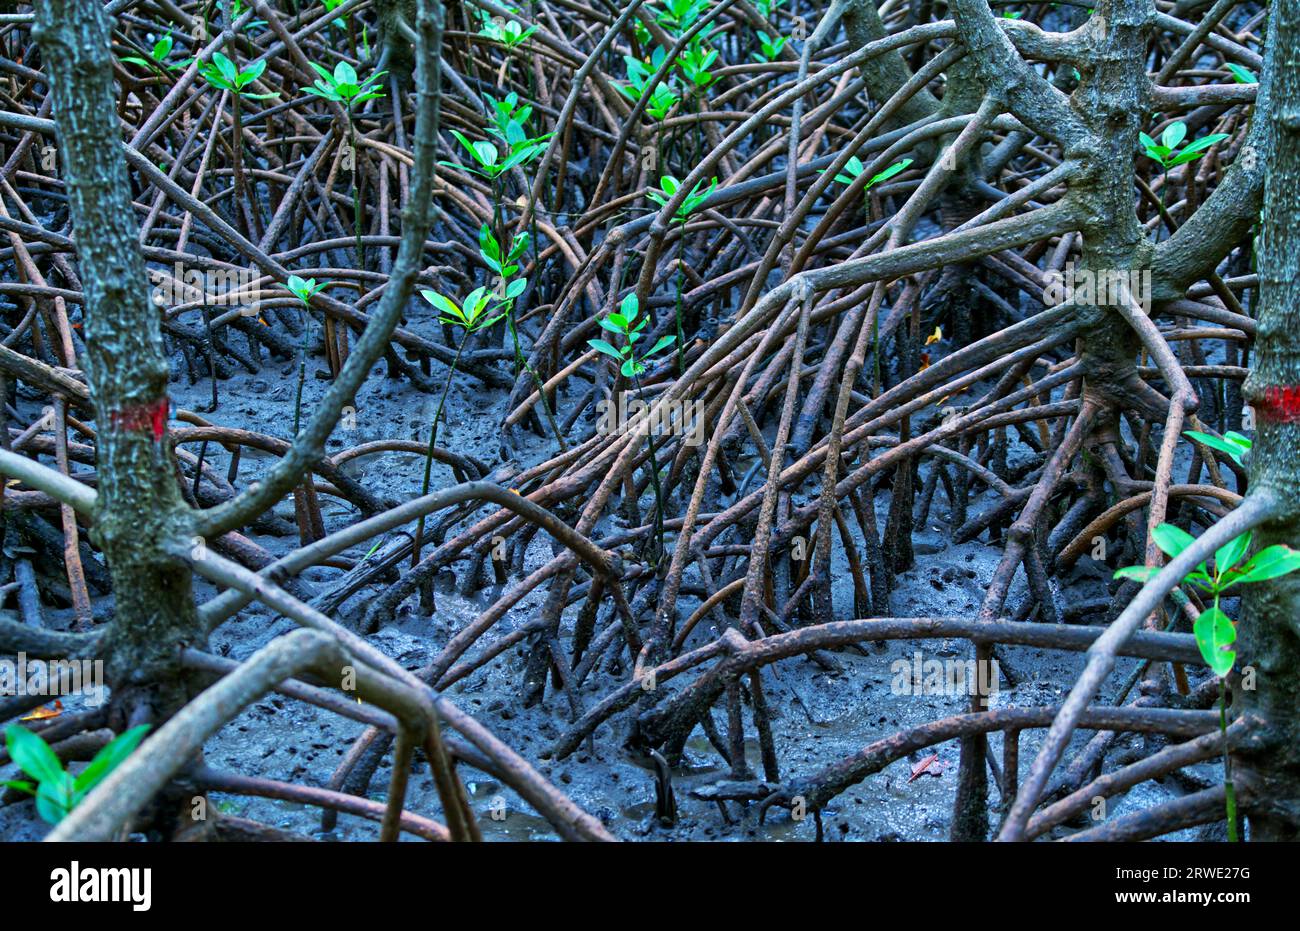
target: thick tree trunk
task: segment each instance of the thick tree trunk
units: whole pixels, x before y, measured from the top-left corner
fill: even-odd
[[[1273,488],[1289,510],[1256,532],[1256,549],[1275,544],[1300,545],[1300,500],[1296,493],[1300,480],[1300,0],[1279,0],[1270,14],[1277,18],[1275,82],[1271,116],[1272,158],[1266,174],[1259,270],[1261,283],[1255,365],[1243,392],[1256,413],[1256,433],[1249,463],[1252,489]],[[1235,762],[1241,783],[1250,790],[1262,807],[1250,817],[1252,840],[1300,840],[1300,573],[1274,580],[1245,587],[1239,633],[1243,675],[1236,693],[1240,710],[1260,715],[1267,726],[1263,739],[1244,749]]]
[[[202,645],[187,563],[174,548],[189,543],[190,514],[175,482],[167,434],[169,370],[161,339],[158,309],[151,303],[131,199],[131,187],[121,146],[109,43],[109,22],[98,0],[46,0],[36,5],[36,37],[50,82],[63,176],[67,188],[85,298],[83,312],[87,357],[83,359],[96,409],[99,491],[92,536],[104,552],[112,576],[115,616],[106,645],[106,673],[116,712],[139,717],[165,717],[183,702],[178,644]],[[142,697],[151,707],[136,708]]]

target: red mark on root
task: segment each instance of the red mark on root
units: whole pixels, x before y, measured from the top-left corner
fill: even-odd
[[[164,396],[155,402],[124,408],[112,412],[110,416],[111,424],[115,429],[133,432],[149,432],[155,442],[160,442],[165,434],[169,408],[169,399]]]
[[[1256,407],[1257,418],[1280,423],[1300,423],[1300,384],[1290,386],[1272,386],[1265,389],[1263,399]]]

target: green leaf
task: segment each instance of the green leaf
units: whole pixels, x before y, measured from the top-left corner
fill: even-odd
[[[491,294],[483,286],[471,291],[462,304],[465,318],[471,322],[475,320],[491,298]]]
[[[78,799],[92,789],[128,757],[137,747],[151,729],[151,725],[143,724],[128,730],[117,736],[98,752],[86,768],[74,779],[74,788]]]
[[[892,165],[873,177],[867,184],[866,189],[870,189],[873,186],[890,178],[904,170],[914,162],[912,158],[906,158]]]
[[[499,166],[498,171],[503,172],[508,170],[520,164],[525,163],[535,157],[542,150],[540,146],[532,145],[528,145],[515,151]]]
[[[73,801],[70,777],[64,772],[60,781],[48,783],[42,782],[36,794],[36,806],[38,813],[47,823],[58,824],[72,809]]]
[[[1250,440],[1240,437],[1246,441],[1244,445],[1238,441],[1236,442],[1221,438],[1200,431],[1184,430],[1184,435],[1211,448],[1224,453],[1240,465],[1243,451],[1250,448]]]
[[[17,791],[33,795],[36,793],[37,787],[34,783],[23,781],[0,781],[0,786]]]
[[[238,76],[238,83],[242,86],[252,82],[260,77],[265,70],[267,66],[266,60],[260,60],[254,62]]]
[[[1186,151],[1176,156],[1168,161],[1168,167],[1171,168],[1194,161],[1202,157],[1206,153],[1198,151]]]
[[[335,101],[341,101],[341,98],[329,88],[322,85],[322,82],[318,81],[316,86],[302,88],[304,93]],[[443,164],[455,164],[453,163],[440,163]]]
[[[1197,645],[1208,666],[1220,677],[1226,676],[1231,669],[1236,657],[1235,651],[1227,649],[1236,639],[1236,632],[1231,622],[1224,612],[1215,605],[1202,612],[1193,624],[1193,631]]]
[[[1167,555],[1172,558],[1177,556],[1196,539],[1185,531],[1171,524],[1163,523],[1155,528],[1152,535],[1158,547]]]
[[[1257,79],[1254,73],[1242,66],[1235,63],[1228,63],[1227,67],[1237,83],[1246,84],[1253,84],[1258,83]]]
[[[355,70],[352,65],[345,61],[339,61],[335,67],[333,74],[333,79],[336,85],[348,84],[357,85],[357,75]]]
[[[483,224],[480,230],[479,238],[481,251],[484,256],[494,259],[500,259],[500,254],[499,245],[488,224]]]
[[[237,76],[237,70],[232,60],[220,52],[215,52],[212,57],[212,61],[216,66],[220,75],[227,81],[233,84]]]
[[[1215,551],[1215,563],[1216,571],[1221,577],[1237,564],[1249,549],[1252,537],[1252,533],[1248,530]]]
[[[588,345],[597,351],[609,356],[617,360],[622,361],[623,355],[609,343],[603,340],[597,339],[591,339],[587,341]]]
[[[486,168],[491,168],[496,165],[499,154],[496,146],[489,142],[485,141],[476,141],[472,147],[472,152],[477,161]]]
[[[474,143],[469,140],[463,133],[453,129],[451,133],[470,154],[474,155]]]
[[[1196,152],[1201,151],[1225,139],[1230,138],[1228,134],[1219,133],[1206,136],[1196,140],[1183,148],[1182,153],[1184,155],[1190,152]]]
[[[421,290],[422,297],[441,312],[448,313],[455,317],[461,317],[461,310],[451,301],[442,295],[431,290]]]
[[[1162,145],[1171,151],[1176,149],[1185,137],[1187,130],[1186,125],[1180,121],[1176,121],[1168,126],[1162,133],[1160,141]]]
[[[637,318],[639,311],[639,302],[635,292],[631,292],[623,298],[620,304],[620,309],[621,313],[629,323]]]
[[[643,358],[654,355],[662,349],[672,344],[676,339],[676,335],[667,335],[660,338],[652,348],[646,352]]]
[[[1144,584],[1160,572],[1160,567],[1131,566],[1119,569],[1114,573],[1113,578],[1118,579],[1130,579]]]
[[[1240,574],[1231,581],[1246,584],[1260,582],[1280,577],[1300,569],[1300,551],[1284,545],[1279,544],[1268,547],[1256,554],[1239,570]]]
[[[23,727],[14,725],[6,729],[6,742],[10,757],[24,772],[42,784],[59,780],[64,774],[63,764],[42,738]]]
[[[702,180],[696,184],[678,211],[678,216],[684,219],[692,213],[709,198],[719,182],[716,177],[711,179],[709,185],[704,191],[700,192],[700,185],[704,184]]]

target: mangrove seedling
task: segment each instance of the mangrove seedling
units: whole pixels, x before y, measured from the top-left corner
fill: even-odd
[[[491,121],[486,130],[491,135],[505,142],[512,154],[530,146],[540,148],[542,144],[550,140],[554,133],[546,133],[537,137],[529,137],[526,125],[533,109],[529,104],[520,105],[518,93],[511,92],[504,100],[499,101],[486,94],[485,99],[489,105],[489,117]]]
[[[147,59],[136,56],[123,56],[121,61],[160,71],[171,71],[185,69],[193,60],[188,58],[169,64],[166,60],[174,45],[174,37],[169,33],[156,40]]]
[[[754,60],[760,62],[771,62],[777,58],[788,40],[782,36],[770,37],[765,31],[755,31],[760,44],[760,51],[752,53]]]
[[[1228,134],[1219,133],[1205,136],[1179,148],[1186,136],[1187,128],[1183,122],[1175,121],[1165,128],[1158,143],[1145,133],[1138,133],[1144,156],[1160,164],[1162,172],[1162,183],[1159,199],[1161,215],[1165,215],[1165,192],[1168,186],[1170,170],[1200,158],[1216,143],[1228,138]]]
[[[657,47],[652,54],[650,65],[631,56],[624,56],[628,84],[618,86],[620,91],[636,103],[646,94],[649,80],[655,71],[661,67],[666,54],[662,47]],[[656,121],[662,121],[680,98],[669,79],[665,79],[654,86],[644,111]]]
[[[670,345],[678,338],[673,335],[666,335],[660,338],[650,350],[639,354],[635,350],[635,344],[650,321],[646,318],[637,320],[639,312],[639,301],[633,292],[622,300],[619,311],[613,312],[598,322],[601,327],[624,338],[624,344],[620,349],[601,339],[587,340],[590,347],[618,361],[620,374],[630,378],[637,378],[646,371],[647,365],[658,352]]]
[[[864,210],[869,217],[870,208],[869,191],[875,186],[899,174],[912,164],[913,158],[904,158],[898,162],[894,163],[869,179],[863,190]],[[865,171],[865,166],[857,156],[852,156],[841,171],[834,176],[834,181],[847,185],[854,183]],[[818,173],[824,174],[828,170],[824,169]]]
[[[495,181],[503,174],[515,166],[526,164],[542,152],[543,146],[537,142],[527,143],[503,158],[494,143],[484,140],[472,141],[456,130],[451,130],[452,134],[470,154],[477,166],[465,165],[451,161],[443,161],[439,163],[468,171],[490,180]]]
[[[361,207],[363,197],[359,187],[359,177],[356,154],[358,150],[354,118],[354,113],[356,106],[372,99],[384,97],[384,93],[376,89],[378,80],[387,72],[379,70],[360,82],[353,65],[341,60],[332,73],[318,63],[308,62],[320,76],[312,87],[303,88],[304,92],[342,104],[348,120],[348,144],[351,148],[352,156],[348,161],[352,176],[354,233],[359,267],[366,267],[362,240],[362,228]]]
[[[297,436],[299,430],[302,399],[305,381],[306,361],[308,351],[311,319],[308,309],[311,297],[327,286],[328,282],[317,283],[314,278],[306,279],[296,275],[290,275],[287,282],[287,287],[300,301],[300,316],[303,332],[300,353],[299,376],[295,399],[293,435]]]
[[[717,178],[712,178],[707,189],[700,191],[703,180],[699,181],[678,208],[673,217],[673,222],[684,223],[708,198],[716,188],[718,183]],[[660,186],[658,190],[652,188],[647,190],[647,197],[662,207],[675,195],[680,187],[680,181],[673,176],[665,175],[660,178]]]
[[[346,61],[339,61],[332,72],[314,62],[308,62],[320,76],[311,87],[302,88],[304,92],[343,104],[350,110],[359,104],[372,99],[384,97],[385,93],[376,89],[377,83],[387,71],[378,71],[372,74],[363,81],[359,81],[355,68]]]
[[[675,36],[679,36],[691,27],[708,9],[710,5],[709,0],[664,0],[662,10],[651,5],[650,10],[654,12],[658,23]]]
[[[677,64],[685,77],[689,86],[695,89],[703,89],[712,83],[716,78],[709,69],[717,59],[719,53],[706,45],[702,37],[698,36],[691,40],[678,57]]]
[[[630,293],[621,301],[619,310],[600,320],[599,324],[603,329],[622,337],[623,346],[617,347],[602,339],[591,339],[587,341],[591,348],[617,361],[622,375],[633,380],[639,395],[642,391],[640,376],[646,371],[647,365],[661,351],[678,340],[674,335],[664,335],[645,353],[637,353],[635,346],[649,322],[644,316],[638,321],[639,303],[636,293]],[[650,462],[650,474],[655,500],[654,530],[657,547],[652,560],[657,566],[664,553],[664,514],[656,451],[652,431],[647,423],[646,433]]]
[[[1143,154],[1160,165],[1165,173],[1177,166],[1188,163],[1202,157],[1211,146],[1228,138],[1228,134],[1221,133],[1205,136],[1179,148],[1187,133],[1186,125],[1179,120],[1170,124],[1162,133],[1159,144],[1145,133],[1139,133],[1139,138],[1143,148]]]
[[[420,290],[421,296],[439,312],[439,322],[462,330],[453,360],[448,370],[431,425],[421,486],[421,496],[428,494],[431,480],[431,472],[439,425],[451,384],[465,346],[470,336],[493,325],[506,315],[508,306],[526,287],[526,279],[517,279],[503,292],[507,295],[503,300],[483,286],[470,292],[460,304],[436,291],[425,289]],[[426,518],[422,515],[418,521],[413,544],[413,565],[418,564]]]
[[[145,737],[151,726],[146,724],[131,728],[109,741],[76,777],[65,770],[62,762],[47,743],[38,735],[20,726],[12,726],[6,729],[6,744],[10,757],[31,780],[0,782],[1,786],[34,796],[37,812],[47,823],[56,824],[63,820],[84,798],[131,754]]]
[[[1245,562],[1240,562],[1250,548],[1253,534],[1247,531],[1215,551],[1212,572],[1204,562],[1182,579],[1213,599],[1212,605],[1201,612],[1193,624],[1194,637],[1202,657],[1220,681],[1220,725],[1223,742],[1225,797],[1228,836],[1230,841],[1238,841],[1235,793],[1227,735],[1226,679],[1232,668],[1237,654],[1231,648],[1237,637],[1235,626],[1220,606],[1221,595],[1234,585],[1258,583],[1280,577],[1300,569],[1300,551],[1281,544],[1266,547]],[[1170,558],[1178,557],[1196,538],[1172,524],[1162,523],[1152,532],[1155,543]],[[1160,567],[1133,566],[1119,569],[1114,576],[1145,583],[1160,571]]]
[[[675,279],[675,305],[678,373],[684,372],[684,350],[685,338],[681,303],[685,236],[685,224],[689,218],[708,198],[717,187],[717,178],[712,178],[707,189],[700,191],[702,180],[697,183],[678,208],[673,217],[673,222],[682,224],[678,239],[677,269]],[[647,196],[663,208],[678,191],[681,183],[674,177],[665,175],[660,178],[660,190],[647,189]]]
[[[538,30],[536,26],[524,27],[520,22],[493,15],[481,9],[478,13],[482,22],[478,35],[502,44],[508,49],[513,49],[527,41]],[[519,10],[508,6],[504,9],[518,16]]]
[[[279,96],[273,93],[263,94],[254,93],[244,89],[258,79],[265,70],[266,60],[253,61],[246,69],[240,70],[230,58],[220,52],[214,52],[212,62],[199,64],[198,71],[207,83],[214,87],[232,92],[235,96],[253,99],[270,99]]]
[[[279,97],[276,93],[262,94],[254,93],[245,89],[259,78],[266,69],[266,60],[255,61],[241,71],[229,57],[219,52],[214,52],[212,61],[198,65],[198,72],[210,86],[230,92],[233,133],[231,142],[234,194],[240,210],[245,211],[245,222],[249,232],[253,230],[256,209],[244,182],[243,173],[243,146],[241,104],[242,99],[269,99]]]

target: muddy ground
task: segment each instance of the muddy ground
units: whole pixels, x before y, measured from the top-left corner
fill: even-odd
[[[727,803],[728,824],[716,804],[691,793],[728,776],[726,766],[697,727],[673,781],[681,820],[667,829],[654,818],[654,774],[649,764],[622,749],[626,720],[617,716],[595,732],[595,743],[558,762],[538,756],[569,722],[567,699],[549,690],[543,704],[525,709],[519,700],[524,653],[517,647],[450,689],[450,696],[620,837],[631,840],[812,840],[816,831],[811,817],[798,822],[777,808],[759,825],[755,804]],[[844,672],[832,675],[802,656],[763,670],[783,778],[808,774],[900,729],[964,711],[964,694],[897,694],[892,666],[896,661],[964,659],[970,648],[962,641],[892,641],[837,655]],[[940,841],[948,836],[959,749],[955,740],[895,763],[836,798],[823,815],[826,838],[833,841]],[[218,770],[324,786],[362,725],[274,694],[249,708],[206,746],[207,763]],[[971,615],[977,609],[1002,550],[984,539],[953,545],[943,495],[938,493],[928,523],[914,535],[918,567],[900,577],[890,603],[894,616]],[[469,600],[458,596],[449,571],[439,580],[436,614],[423,614],[414,598],[406,603],[396,623],[370,636],[373,643],[413,670],[425,664],[455,632],[490,604],[502,589],[491,585]],[[549,450],[546,440],[522,431],[514,463],[502,463],[497,428],[506,397],[458,377],[439,444],[497,465],[529,466]],[[380,438],[423,438],[437,400],[387,376],[379,365],[358,396],[355,430],[336,430],[330,451]],[[283,436],[296,387],[297,361],[274,360],[257,375],[238,374],[219,383],[220,406],[212,420]],[[993,706],[1059,703],[1082,667],[1082,656],[1008,647]],[[545,840],[556,835],[520,798],[485,775],[466,767],[463,771],[486,839]],[[331,832],[322,832],[319,810],[283,802],[214,793],[212,799],[222,810],[330,841],[375,839],[376,823],[343,814]],[[348,468],[372,493],[404,499],[418,494],[423,458],[412,454],[385,454],[358,460]],[[211,639],[212,651],[239,660],[293,627],[291,623],[253,606],[219,628]],[[1110,817],[1203,787],[1215,769],[1208,765],[1160,783],[1147,783],[1111,804]],[[1110,569],[1084,558],[1058,599],[1062,609],[1102,597]],[[28,801],[0,808],[0,840],[38,839],[47,830]],[[426,762],[418,761],[407,808],[437,818],[442,817]],[[537,590],[507,614],[494,633],[500,637],[534,617],[545,595]],[[174,393],[177,406],[195,408],[210,398],[210,384],[177,377]],[[583,685],[582,702],[591,705],[618,683],[607,663]],[[846,565],[836,565],[836,617],[852,618],[852,589]],[[350,503],[324,498],[327,530],[339,529],[357,517]],[[326,387],[322,362],[312,359],[305,388],[305,412]],[[341,621],[357,620],[377,586],[351,597],[337,613]],[[277,556],[295,548],[296,536],[254,535],[255,540]],[[1110,696],[1132,674],[1136,660],[1121,660],[1101,695]],[[549,541],[535,537],[525,560],[529,570],[550,557]],[[1021,736],[1021,767],[1033,759],[1043,731],[1027,731]],[[302,580],[319,591],[342,570],[315,567]],[[245,452],[239,480],[248,482],[269,460]],[[369,797],[382,800],[390,773],[381,766],[368,788]],[[705,621],[691,635],[695,646],[719,633]],[[455,482],[448,468],[435,463],[434,488]],[[208,458],[223,474],[228,461],[223,451],[209,447]],[[48,610],[51,627],[70,624],[69,611]],[[755,734],[746,741],[754,772],[761,772]],[[1113,760],[1142,736],[1121,737],[1108,760]],[[684,596],[679,607],[686,617],[700,602]],[[938,757],[913,779],[913,769],[932,752]],[[889,495],[878,495],[879,521],[883,526]],[[276,512],[291,522],[293,504],[286,502]],[[1075,620],[1100,624],[1103,616],[1083,614]],[[1196,831],[1185,831],[1167,839],[1195,839]],[[1001,759],[1001,737],[994,735],[991,746]],[[200,581],[201,601],[215,593]],[[1019,603],[1021,579],[1008,603]],[[994,499],[973,502],[971,514]],[[1082,731],[1074,750],[1092,735]],[[689,676],[664,684],[679,688]]]

